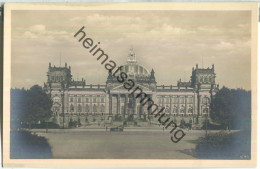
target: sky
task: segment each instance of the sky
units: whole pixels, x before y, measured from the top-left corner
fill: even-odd
[[[124,65],[131,46],[134,49],[138,63],[143,66],[150,72],[153,67],[156,79],[158,85],[176,85],[180,78],[184,81],[189,81],[191,76],[192,68],[198,64],[200,68],[206,68],[215,65],[216,83],[222,87],[251,89],[251,65],[250,61],[251,51],[251,15],[250,11],[166,11],[86,11],[54,11],[39,11],[34,10],[28,11],[18,10],[20,11],[12,11],[11,58],[11,84],[12,88],[30,88],[33,84],[43,85],[47,80],[48,63],[58,66],[64,66],[66,61],[71,66],[72,74],[74,80],[81,80],[82,76],[88,84],[104,84],[107,78],[107,72],[105,68],[73,36],[83,25],[85,28],[86,36],[93,39],[94,43],[100,42],[99,46],[108,54],[110,59],[114,60],[119,65]]]

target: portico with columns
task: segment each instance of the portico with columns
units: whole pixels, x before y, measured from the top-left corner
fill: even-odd
[[[109,105],[110,103],[109,110],[109,114],[110,116],[114,116],[116,115],[122,118],[122,119],[137,118],[135,119],[145,118],[144,116],[148,117],[148,109],[147,111],[148,105],[146,104],[144,105],[140,103],[141,99],[142,98],[137,97],[137,94],[133,94],[126,92],[122,92],[114,91],[109,93]],[[147,99],[150,97],[152,97],[152,94],[147,94]]]

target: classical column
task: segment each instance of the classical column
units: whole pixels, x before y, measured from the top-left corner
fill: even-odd
[[[126,103],[127,107],[127,114],[129,118],[131,112],[131,110],[130,112],[131,108],[129,108],[129,101],[130,103],[129,95],[127,95],[127,105]],[[131,95],[130,96],[131,98]]]
[[[150,108],[149,107],[151,104],[151,102],[149,100],[153,100],[151,98],[153,97],[150,95],[148,95],[148,100],[149,102],[148,103],[148,107],[146,107],[150,109],[148,109],[148,117],[150,117],[152,110],[152,108]]]
[[[210,106],[211,102],[211,98],[210,96],[209,101],[207,104],[208,110],[208,116],[210,116],[210,110],[211,112]]]
[[[201,95],[198,94],[198,116],[202,115],[201,114]]]
[[[75,110],[75,114],[78,115],[78,99],[76,94],[75,100],[75,104],[74,108]]]
[[[101,105],[99,101],[97,104],[97,113],[98,115],[101,114]]]
[[[109,94],[109,115],[112,115],[112,94]]]
[[[172,96],[170,96],[170,113],[169,113],[171,116],[172,112]]]
[[[120,94],[118,94],[117,97],[117,113],[119,116],[120,112]]]
[[[104,111],[105,114],[109,113],[109,94],[106,94],[105,97],[105,113]]]
[[[60,112],[57,112],[57,122],[59,126],[60,124],[60,115],[59,117]],[[59,111],[60,111],[60,110],[59,109]]]
[[[67,114],[68,110],[68,98],[67,100],[68,96],[67,98],[67,92],[65,90],[64,95],[64,112],[66,112]]]
[[[143,105],[141,103],[142,98],[143,100],[143,96],[141,94],[140,101],[140,105],[139,103],[140,107],[140,111],[138,112],[140,112],[138,118],[142,118],[141,117],[143,114]]]
[[[125,94],[125,98],[124,109],[124,113],[123,117],[125,118],[126,112],[127,114],[128,101],[128,94]]]
[[[187,102],[188,98],[189,97],[185,96],[185,116],[187,113],[187,107],[188,109]]]
[[[90,100],[90,113],[92,116],[93,112],[93,106],[92,101],[93,103],[93,97],[91,95]]]
[[[164,107],[164,98],[166,97],[162,96],[162,107]]]
[[[178,94],[177,99],[177,115],[179,115],[180,111],[180,96]]]
[[[141,102],[142,96],[141,94],[141,96],[137,98],[134,96],[135,98],[135,107],[136,115],[137,119],[140,119],[142,113],[141,108],[143,107]]]
[[[134,94],[133,95],[133,113],[136,114],[137,114],[136,109],[137,111],[136,106],[136,98]]]
[[[196,115],[197,111],[197,99],[196,94],[194,91],[193,102],[193,116]]]

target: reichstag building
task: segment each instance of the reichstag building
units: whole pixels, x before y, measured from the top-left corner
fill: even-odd
[[[47,74],[47,82],[43,84],[45,91],[52,97],[53,103],[52,111],[55,117],[57,117],[59,123],[64,120],[67,121],[70,119],[82,119],[93,116],[104,118],[115,117],[122,119],[146,119],[152,116],[147,104],[143,106],[140,102],[141,97],[137,98],[127,90],[113,77],[111,73],[108,73],[107,79],[105,84],[86,84],[85,80],[77,81],[73,80],[71,72],[71,68],[66,62],[64,67],[60,67],[52,66],[50,62]],[[158,85],[156,79],[154,70],[148,70],[137,63],[135,52],[131,48],[126,62],[121,71],[124,71],[147,95],[150,98],[160,107],[165,107],[164,112],[169,116],[198,118],[208,116],[210,112],[210,101],[218,89],[218,86],[215,82],[216,75],[214,69],[214,63],[211,68],[199,68],[197,63],[196,68],[192,68],[191,78],[189,82],[178,81],[176,85]]]

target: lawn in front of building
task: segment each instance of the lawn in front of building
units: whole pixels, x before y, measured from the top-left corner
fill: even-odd
[[[41,136],[43,136],[47,139],[52,149],[52,154],[53,158],[78,159],[191,159],[196,158],[192,155],[192,151],[195,147],[195,140],[204,135],[206,131],[191,131],[185,130],[186,135],[179,143],[173,143],[170,138],[169,130],[163,130],[157,127],[148,129],[144,128],[125,128],[124,132],[108,132],[105,128],[93,129],[80,128],[76,129],[50,129],[48,133],[43,130],[32,130]]]

